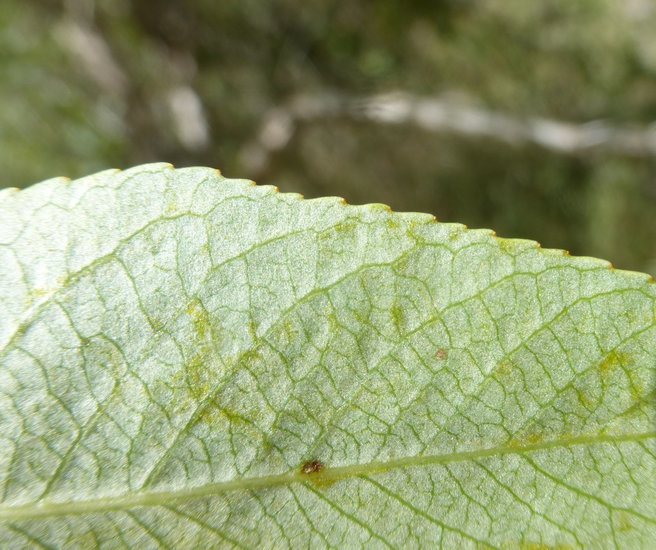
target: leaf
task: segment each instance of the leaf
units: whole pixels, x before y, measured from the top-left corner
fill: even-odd
[[[153,164],[121,172],[109,171],[72,182],[56,178],[23,191],[5,190],[0,195],[0,489],[0,540],[3,547],[113,548],[430,547],[459,548],[652,548],[656,546],[656,287],[647,275],[616,271],[606,262],[541,248],[535,242],[497,238],[492,232],[438,223],[429,215],[392,213],[383,205],[347,206],[338,198],[307,200],[244,181],[223,179],[215,170]]]

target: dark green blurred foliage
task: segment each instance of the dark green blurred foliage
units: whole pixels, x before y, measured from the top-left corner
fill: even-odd
[[[54,175],[77,177],[109,167],[122,167],[162,159],[181,166],[202,164],[217,167],[230,177],[245,177],[310,196],[341,195],[351,202],[386,202],[397,210],[430,211],[440,219],[495,229],[502,236],[532,238],[549,247],[567,248],[573,253],[606,257],[618,267],[656,272],[656,148],[633,152],[605,146],[554,150],[530,142],[457,131],[431,131],[412,122],[390,125],[341,112],[296,120],[285,139],[267,150],[261,131],[272,110],[285,109],[295,97],[331,94],[360,98],[395,90],[516,118],[545,118],[580,125],[593,121],[646,133],[656,114],[656,6],[648,0],[549,0],[537,3],[520,0],[361,1],[273,0],[218,1],[214,0],[2,0],[0,12],[0,186],[23,186]]]

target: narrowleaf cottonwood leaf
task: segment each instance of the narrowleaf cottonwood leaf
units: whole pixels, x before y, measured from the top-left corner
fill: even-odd
[[[381,205],[349,206],[336,197],[310,200],[239,180],[223,179],[215,170],[153,164],[122,172],[108,171],[75,181],[52,179],[22,191],[0,192],[0,547],[116,548],[429,547],[458,548],[656,548],[656,286],[647,275],[616,271],[606,262],[545,249],[530,241],[499,239],[490,231],[438,223],[430,215],[393,213]]]

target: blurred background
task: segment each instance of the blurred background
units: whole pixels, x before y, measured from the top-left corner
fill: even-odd
[[[1,0],[0,5],[0,187],[21,187],[57,175],[77,177],[110,167],[124,168],[149,161],[170,161],[177,166],[204,165],[220,168],[225,176],[251,179],[309,196],[340,195],[351,203],[384,202],[399,210],[431,212],[441,220],[494,229],[502,236],[532,238],[547,246],[610,259],[616,267],[656,273],[656,3],[651,0],[416,0],[343,1],[335,0]]]

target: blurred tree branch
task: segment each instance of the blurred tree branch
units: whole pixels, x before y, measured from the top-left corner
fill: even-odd
[[[485,137],[516,145],[530,143],[561,153],[573,155],[596,149],[632,157],[656,156],[656,123],[643,127],[616,126],[601,119],[581,124],[538,117],[520,117],[484,109],[461,105],[453,101],[434,97],[424,97],[404,92],[397,92],[364,97],[356,97],[332,93],[295,96],[283,105],[272,108],[266,115],[255,139],[241,150],[241,161],[248,172],[256,177],[266,169],[271,155],[285,148],[293,136],[299,124],[329,118],[341,117],[384,124],[397,124],[412,125],[431,132],[450,132],[477,137]]]

